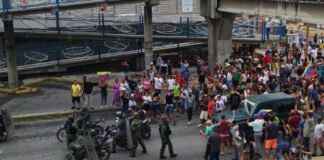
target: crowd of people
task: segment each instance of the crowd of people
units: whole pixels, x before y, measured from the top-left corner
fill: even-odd
[[[317,148],[321,149],[321,155],[324,155],[324,125],[322,121],[324,102],[324,80],[321,74],[320,67],[324,62],[321,50],[319,45],[313,45],[307,54],[305,50],[293,44],[281,44],[281,49],[268,47],[263,55],[257,54],[245,47],[234,48],[234,53],[221,64],[215,63],[214,68],[210,69],[203,59],[197,55],[195,66],[190,66],[187,60],[180,61],[179,68],[169,60],[164,61],[163,57],[159,56],[151,63],[151,67],[136,78],[132,78],[125,67],[125,76],[120,79],[115,79],[111,86],[113,90],[113,97],[112,106],[121,106],[123,114],[130,109],[135,110],[143,109],[151,123],[158,122],[162,113],[166,115],[169,121],[176,126],[178,117],[186,114],[188,125],[193,125],[193,113],[199,113],[200,122],[196,122],[200,129],[200,134],[208,139],[206,151],[204,158],[217,159],[228,152],[232,154],[233,160],[237,160],[244,155],[241,143],[249,142],[251,146],[249,158],[282,159],[290,159],[296,148],[306,157],[318,155]],[[242,135],[239,124],[229,119],[235,119],[236,111],[242,100],[249,96],[274,93],[281,92],[294,96],[296,101],[295,109],[291,110],[288,121],[280,121],[273,113],[260,113],[249,118],[246,124],[252,128],[253,133],[248,139]],[[93,84],[84,77],[83,90],[86,108],[91,105],[91,95]],[[98,85],[101,89],[101,107],[107,106],[107,81],[100,81]],[[73,108],[76,103],[80,105],[80,98],[81,86],[76,82],[72,86]],[[222,113],[228,110],[232,111],[232,117],[225,117]],[[221,114],[221,120],[217,122],[214,117]],[[312,69],[312,75],[308,74],[308,69]]]

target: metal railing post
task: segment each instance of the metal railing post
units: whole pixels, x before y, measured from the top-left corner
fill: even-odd
[[[101,16],[99,12],[98,14],[98,20],[99,26],[98,27],[100,31],[101,28]]]
[[[104,36],[105,32],[105,26],[104,13],[102,13],[102,14],[101,17],[102,15],[101,21],[102,19],[102,33]]]
[[[187,37],[188,39],[190,35],[189,30],[190,27],[189,24],[190,26],[189,21],[189,17],[187,17]]]
[[[57,31],[59,34],[61,30],[60,27],[60,21],[59,12],[57,9],[55,13],[56,19],[56,25]]]
[[[283,39],[282,38],[283,30],[283,23],[281,18],[279,25],[279,40]]]
[[[264,41],[265,41],[265,21],[262,21],[262,31],[261,40]]]

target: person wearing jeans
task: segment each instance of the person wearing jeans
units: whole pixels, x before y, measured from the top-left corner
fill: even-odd
[[[261,114],[259,114],[257,119],[251,122],[250,123],[248,118],[248,125],[252,127],[253,127],[254,135],[254,140],[256,144],[256,150],[255,152],[261,155],[262,155],[261,146],[262,134],[263,126],[265,122],[263,119],[263,115]]]
[[[188,96],[186,96],[185,101],[186,101],[185,103],[185,107],[187,111],[188,125],[192,124],[193,123],[192,120],[192,113],[196,105],[195,97],[190,91]]]

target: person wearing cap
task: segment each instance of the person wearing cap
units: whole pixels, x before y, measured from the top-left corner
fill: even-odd
[[[252,135],[254,135],[254,139],[256,146],[256,150],[255,152],[261,155],[262,155],[261,146],[262,137],[263,133],[262,134],[264,123],[265,125],[265,122],[263,118],[263,114],[259,114],[257,115],[258,117],[254,121],[250,122],[249,123],[249,118],[247,119],[248,125],[252,127],[253,129],[254,134]]]
[[[130,97],[129,102],[129,106],[131,109],[135,109],[137,106],[137,102],[136,102],[134,97],[136,96],[133,94],[131,94]]]
[[[167,117],[162,116],[164,117],[161,117],[161,122],[159,126],[159,130],[160,136],[162,143],[160,151],[160,159],[164,159],[168,158],[164,155],[165,148],[167,144],[168,145],[170,156],[171,158],[176,157],[177,157],[177,154],[174,153],[173,146],[170,139],[170,134],[171,136],[172,132],[170,129],[167,118]]]
[[[131,135],[133,144],[133,148],[131,150],[130,157],[136,157],[136,150],[138,143],[141,145],[142,149],[142,153],[146,154],[147,152],[146,147],[143,141],[142,136],[142,124],[143,122],[139,118],[138,112],[134,112],[133,114],[134,118],[131,123]]]

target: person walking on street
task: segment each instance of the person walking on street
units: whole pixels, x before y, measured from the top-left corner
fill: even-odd
[[[75,80],[71,87],[72,105],[73,104],[72,108],[70,109],[75,109],[76,105],[75,105],[77,101],[78,107],[77,105],[77,109],[80,109],[81,103],[80,104],[80,99],[81,87],[76,80]]]
[[[321,151],[322,156],[324,153],[323,141],[324,129],[324,123],[323,125],[322,120],[321,118],[317,118],[317,119],[314,131],[314,139],[315,137],[314,145],[314,149],[313,156],[317,156],[317,147],[319,147]]]
[[[309,114],[306,113],[305,116],[306,114],[306,119],[304,125],[303,133],[304,137],[303,138],[303,142],[305,151],[310,152],[310,143],[312,134],[314,130],[315,122],[313,117],[311,113]]]
[[[108,96],[107,90],[108,84],[106,80],[101,80],[100,84],[101,92],[101,104],[100,108],[107,107],[107,94]]]
[[[276,154],[275,150],[277,147],[277,137],[278,127],[274,122],[274,117],[270,117],[270,121],[268,125],[266,126],[265,139],[265,155],[267,160],[271,159],[270,158],[270,154],[269,152],[272,148],[273,152],[273,159],[276,159]]]
[[[82,98],[83,96],[85,100],[84,104],[84,108],[91,107],[92,107],[92,92],[94,84],[88,80],[86,76],[83,76],[83,91]]]
[[[231,107],[230,107],[233,114],[233,119],[235,119],[235,111],[239,106],[241,102],[241,97],[237,90],[238,89],[234,89],[232,94],[230,95],[229,102]]]
[[[208,102],[209,100],[208,105],[208,119],[212,119],[214,115],[215,105],[215,103],[212,95],[209,95]]]
[[[206,125],[205,132],[202,131],[204,130],[200,130],[200,135],[201,135],[207,139],[207,141],[209,137],[212,133],[212,130],[214,126],[213,127],[212,120],[207,120]],[[208,142],[207,144],[204,156],[203,158],[206,160],[207,160],[210,152],[210,145]]]
[[[175,107],[174,109],[173,98],[174,100],[172,91],[173,90],[169,91],[168,92],[165,98],[166,100],[166,114],[171,122],[172,121],[173,121],[173,125],[176,125],[176,117],[174,113]]]
[[[222,114],[221,119],[219,123],[220,132],[221,140],[221,150],[220,154],[223,155],[225,154],[225,146],[227,147],[229,155],[231,153],[230,148],[230,143],[229,145],[230,139],[230,124],[226,119],[225,115],[223,115]]]
[[[142,149],[142,153],[146,154],[147,152],[146,147],[143,141],[142,136],[142,124],[143,122],[139,118],[138,112],[134,112],[133,116],[135,117],[131,123],[131,133],[132,137],[133,147],[130,154],[130,157],[136,157],[136,150],[138,143],[141,145]]]
[[[193,124],[192,119],[193,110],[195,109],[196,103],[195,96],[191,93],[193,92],[189,92],[189,94],[186,98],[186,101],[185,106],[187,111],[188,125],[189,125]]]
[[[162,117],[161,120],[161,124],[159,126],[159,130],[160,136],[162,143],[160,151],[160,159],[165,159],[168,157],[164,156],[164,151],[167,144],[168,146],[171,159],[172,158],[177,157],[177,154],[174,153],[172,144],[170,138],[170,136],[172,133],[168,124],[167,118],[166,117]]]
[[[260,155],[262,155],[261,146],[262,134],[263,126],[265,122],[263,119],[263,115],[261,114],[259,114],[258,117],[258,119],[253,120],[255,121],[249,122],[249,118],[248,117],[248,122],[247,120],[249,126],[253,127],[254,136],[254,140],[256,144],[256,151],[254,151]]]
[[[208,143],[210,144],[210,147],[209,160],[219,160],[220,152],[221,144],[220,146],[221,138],[221,137],[219,133],[218,134],[218,130],[217,127],[213,127],[213,132],[208,139]]]

